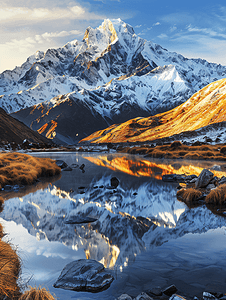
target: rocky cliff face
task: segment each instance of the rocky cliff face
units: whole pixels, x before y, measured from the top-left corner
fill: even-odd
[[[93,29],[89,27],[86,31],[82,41],[75,40],[58,49],[50,49],[45,52],[38,52],[29,58],[22,66],[11,71],[6,71],[0,74],[0,104],[8,113],[15,113],[14,116],[36,130],[40,129],[44,124],[46,129],[52,121],[57,122],[53,135],[54,139],[70,142],[75,142],[94,131],[115,123],[124,121],[139,116],[147,116],[170,109],[184,102],[197,91],[213,81],[225,77],[226,67],[208,62],[200,59],[186,59],[182,55],[170,52],[155,43],[147,41],[137,36],[131,26],[119,20],[105,20],[100,27]],[[76,116],[74,119],[68,116],[69,109],[73,113],[79,113],[83,118],[83,124],[76,122]],[[88,119],[92,124],[91,132],[81,128]],[[49,132],[42,129],[42,133],[48,136]],[[62,110],[60,114],[54,111]],[[46,107],[43,112],[41,107]],[[71,106],[71,100],[75,105]],[[89,111],[87,118],[87,107]]]

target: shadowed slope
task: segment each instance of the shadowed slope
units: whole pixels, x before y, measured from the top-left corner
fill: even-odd
[[[183,104],[167,112],[146,118],[139,118],[139,117],[117,125],[113,125],[104,130],[101,130],[94,133],[81,141],[86,141],[98,143],[104,143],[109,142],[113,143],[124,142],[149,141],[174,135],[182,132],[195,130],[208,125],[221,122],[226,121],[226,79],[220,80],[210,84],[196,93],[187,101]]]
[[[1,108],[0,109],[0,141],[15,142],[19,144],[22,144],[25,138],[31,142],[40,143],[46,143],[48,144],[52,142],[50,141],[36,132],[32,130],[24,124],[21,122],[15,119],[9,115]]]

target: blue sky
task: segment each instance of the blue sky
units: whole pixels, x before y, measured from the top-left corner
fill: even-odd
[[[204,58],[211,62],[221,63],[226,66],[226,57],[225,53],[226,45],[226,2],[222,1],[196,0],[185,1],[167,0],[92,0],[84,1],[80,0],[76,1],[70,0],[23,0],[2,0],[0,10],[0,72],[7,69],[11,69],[22,64],[28,56],[39,50],[45,51],[49,48],[61,47],[67,42],[75,39],[82,40],[85,30],[88,26],[95,27],[99,26],[105,18],[113,19],[119,18],[133,26],[136,33],[143,38],[159,44],[170,51],[175,51],[189,58]]]

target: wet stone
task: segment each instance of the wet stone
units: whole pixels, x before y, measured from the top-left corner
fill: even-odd
[[[177,292],[177,289],[175,285],[172,285],[163,290],[163,293],[168,296],[171,296]]]
[[[62,160],[56,160],[56,162],[57,166],[58,166],[62,169],[66,168],[67,167],[69,166]]]
[[[79,169],[84,170],[85,164],[82,164],[79,168]]]
[[[152,300],[154,299],[147,294],[148,293],[143,292],[139,294],[134,300]]]
[[[210,190],[215,188],[217,187],[213,184],[208,184],[206,188],[208,190]]]
[[[219,185],[224,184],[226,184],[226,177],[224,176],[222,176],[218,183]]]
[[[208,292],[203,292],[203,300],[212,300],[217,299],[214,295]]]
[[[127,294],[123,294],[116,299],[118,300],[132,300],[132,297]]]
[[[175,294],[171,296],[169,300],[185,300],[187,299],[179,295]]]
[[[204,168],[198,177],[195,183],[196,188],[199,188],[206,187],[214,176],[214,174],[210,171],[206,169],[205,170]]]
[[[62,171],[72,171],[72,168],[68,166],[68,167],[62,169]]]
[[[66,265],[62,271],[59,277],[53,286],[56,288],[61,288],[69,290],[79,291],[94,292],[100,292],[107,289],[111,284],[114,278],[109,272],[107,272],[102,264],[94,260],[81,259],[72,262]]]
[[[176,174],[170,174],[166,175],[163,175],[162,177],[162,181],[167,182],[185,182],[185,176]]]

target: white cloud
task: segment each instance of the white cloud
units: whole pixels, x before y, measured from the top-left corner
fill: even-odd
[[[30,49],[36,47],[38,48],[37,42],[39,44],[43,44],[47,42],[51,42],[53,38],[66,37],[66,36],[75,35],[79,35],[83,34],[79,31],[77,30],[71,30],[71,31],[51,32],[46,32],[40,35],[36,35],[33,37],[26,37],[28,38],[17,40],[19,39],[13,39],[9,42],[7,42],[3,45],[1,45],[10,49],[15,49],[15,46],[19,52],[23,52],[27,49],[29,48]]]
[[[133,28],[138,28],[142,27],[142,25],[137,25]]]
[[[226,40],[218,39],[214,37],[210,37],[200,33],[198,34],[190,34],[179,36],[171,40],[176,45],[180,44],[180,53],[189,58],[201,58],[205,59],[210,62],[219,63],[225,65],[226,65],[225,48],[226,50]],[[179,52],[176,46],[176,49],[171,49],[178,52]]]
[[[157,26],[162,24],[159,22],[157,22],[153,24],[153,26]]]
[[[215,37],[219,37],[226,38],[226,34],[223,34],[216,31],[210,28],[202,28],[192,27],[192,25],[188,25],[190,26],[187,26],[187,31],[195,33],[193,32],[203,33],[210,36]]]
[[[94,20],[103,19],[103,17],[91,12],[88,12],[86,9],[79,5],[75,5],[73,6],[69,6],[65,8],[56,7],[51,9],[45,8],[33,8],[33,9],[26,7],[12,7],[0,8],[0,23],[12,22],[19,21],[46,21],[64,19],[73,19]]]
[[[174,26],[170,27],[170,32],[175,32],[173,31],[177,30],[177,28],[174,24]]]
[[[162,33],[163,34],[158,35],[158,38],[163,39],[167,38],[168,36],[167,35]]]
[[[79,30],[73,30],[69,31],[51,32],[46,32],[42,34],[37,34],[33,36],[26,37],[22,39],[12,39],[8,42],[1,44],[0,51],[0,72],[1,72],[7,69],[13,69],[17,65],[21,65],[27,58],[38,50],[45,51],[49,48],[58,47],[62,46],[62,42],[57,41],[58,38],[61,41],[64,37],[71,36],[72,39],[76,38],[73,36],[78,36],[82,34]]]

